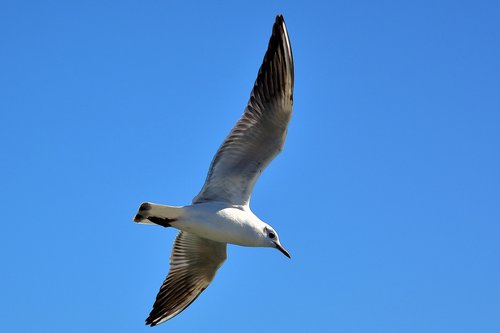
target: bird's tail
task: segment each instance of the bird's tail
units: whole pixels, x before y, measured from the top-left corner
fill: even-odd
[[[160,225],[165,227],[169,227],[171,222],[178,220],[183,214],[183,206],[167,206],[146,202],[141,204],[137,213],[134,218],[134,221],[141,224],[155,224]]]

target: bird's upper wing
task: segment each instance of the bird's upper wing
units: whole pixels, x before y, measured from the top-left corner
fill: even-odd
[[[226,244],[209,240],[188,232],[180,231],[175,240],[170,260],[170,270],[158,293],[152,310],[149,316],[146,320],[146,324],[153,326],[160,324],[170,319],[180,313],[194,301],[202,291],[206,289],[214,277],[218,268],[222,265],[226,258]]]
[[[251,193],[260,174],[282,149],[285,141],[288,125],[292,114],[294,73],[293,57],[286,27],[282,15],[276,17],[268,48],[259,71],[247,106],[244,113],[233,128],[217,152],[211,164],[205,184],[199,194],[193,200],[193,204],[208,201],[222,201],[237,205],[245,205],[249,203]]]

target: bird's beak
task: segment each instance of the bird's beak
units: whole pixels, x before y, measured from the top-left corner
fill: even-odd
[[[274,242],[275,245],[278,250],[280,251],[286,256],[291,259],[291,257],[287,250],[282,247],[278,242]]]

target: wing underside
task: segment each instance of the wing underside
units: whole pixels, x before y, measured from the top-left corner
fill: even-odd
[[[176,238],[170,259],[170,270],[158,293],[152,310],[149,316],[146,320],[146,324],[153,326],[160,324],[182,312],[186,308],[206,289],[214,277],[218,268],[222,265],[226,258],[226,244],[209,240],[187,232],[181,231]]]
[[[252,190],[260,174],[281,150],[285,142],[288,124],[292,114],[294,73],[292,52],[286,27],[282,16],[278,16],[274,25],[270,41],[251,94],[250,99],[244,113],[233,128],[217,152],[210,166],[206,181],[198,196],[193,199],[193,203],[209,201],[223,201],[238,205],[244,205],[248,204]]]

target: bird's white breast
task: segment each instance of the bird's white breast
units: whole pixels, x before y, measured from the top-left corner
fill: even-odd
[[[260,226],[264,223],[254,215],[248,207],[234,207],[225,203],[217,202],[207,202],[184,207],[184,213],[181,219],[171,225],[177,228],[196,234],[201,237],[224,243],[230,243],[245,246],[261,246]]]

